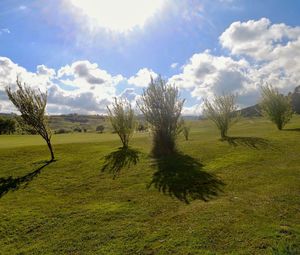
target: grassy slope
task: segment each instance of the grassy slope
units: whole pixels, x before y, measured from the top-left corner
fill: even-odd
[[[187,204],[160,192],[153,187],[148,189],[154,170],[147,155],[150,149],[151,140],[147,134],[139,134],[133,139],[132,146],[142,152],[140,162],[129,169],[123,169],[119,177],[113,181],[111,174],[100,172],[103,156],[115,150],[120,145],[115,135],[107,134],[78,134],[58,135],[54,137],[57,161],[43,168],[39,174],[25,187],[7,193],[0,198],[0,254],[268,254],[279,241],[286,240],[295,244],[300,243],[300,221],[299,217],[300,191],[299,183],[300,179],[300,131],[278,131],[269,123],[263,119],[244,120],[230,131],[230,135],[235,136],[260,137],[268,140],[234,140],[235,146],[218,140],[218,133],[208,122],[194,122],[189,142],[179,139],[179,147],[181,151],[199,160],[204,166],[205,171],[216,174],[226,185],[223,193],[208,202],[197,200]],[[43,160],[48,159],[48,152],[39,137],[33,136],[12,137],[0,136],[0,177],[18,177],[26,175],[43,164]],[[296,116],[287,128],[300,128],[300,118]]]

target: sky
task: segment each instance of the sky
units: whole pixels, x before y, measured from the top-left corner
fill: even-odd
[[[79,113],[84,114],[105,114],[107,105],[111,103],[114,97],[126,98],[135,106],[139,96],[148,85],[151,77],[156,78],[159,74],[170,84],[175,84],[180,90],[181,97],[186,99],[183,111],[185,115],[201,115],[203,100],[224,93],[237,93],[237,102],[241,108],[255,104],[259,101],[259,86],[268,83],[279,89],[282,93],[287,93],[300,84],[300,1],[288,0],[129,0],[0,0],[0,112],[17,112],[5,94],[5,86],[15,87],[17,77],[27,85],[48,92],[47,113],[52,114]]]

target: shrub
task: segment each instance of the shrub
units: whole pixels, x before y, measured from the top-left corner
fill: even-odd
[[[4,118],[1,118],[0,116],[0,135],[3,134],[10,134],[15,132],[16,130],[16,124],[14,120],[12,119],[6,118],[8,119]]]
[[[146,125],[142,123],[139,123],[137,126],[136,130],[139,132],[147,131],[147,129],[148,129]]]
[[[59,134],[70,133],[70,131],[63,128],[57,130],[56,129],[55,134]]]
[[[230,94],[224,94],[220,96],[215,95],[211,101],[210,102],[207,98],[204,102],[204,107],[203,112],[204,116],[214,122],[221,134],[221,138],[225,138],[227,135],[228,130],[230,126],[237,122],[239,118],[239,114],[237,111],[236,99],[236,95]]]
[[[80,127],[76,127],[72,130],[75,132],[80,132],[81,134],[82,130]]]
[[[127,100],[115,98],[113,103],[111,107],[107,106],[108,112],[108,116],[111,123],[114,131],[117,133],[121,140],[123,147],[126,148],[128,147],[129,141],[133,133],[135,124],[134,116],[134,112],[132,108],[130,103]]]
[[[138,104],[140,109],[144,115],[146,120],[151,126],[153,133],[153,142],[152,155],[158,157],[168,155],[174,153],[176,150],[176,138],[179,132],[179,121],[184,101],[179,98],[179,93],[178,88],[172,85],[167,85],[165,81],[159,76],[155,81],[151,77],[151,81],[147,89],[142,93],[141,100]]]
[[[105,128],[103,125],[100,125],[96,127],[96,131],[100,133],[103,133]]]
[[[260,103],[263,115],[264,115],[268,118],[274,123],[275,123],[278,129],[280,130],[289,122],[292,117],[293,113],[291,102],[291,97],[289,96],[283,96],[285,95],[279,93],[278,90],[269,85],[266,85],[261,87],[261,95],[262,99]]]

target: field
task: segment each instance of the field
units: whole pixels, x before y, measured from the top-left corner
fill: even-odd
[[[263,118],[244,119],[230,130],[230,138],[226,141],[220,141],[218,131],[208,121],[193,121],[190,140],[178,139],[179,155],[156,164],[149,156],[151,145],[151,136],[147,133],[134,134],[131,145],[133,149],[128,160],[138,160],[136,166],[133,161],[131,166],[122,168],[119,175],[114,179],[111,172],[101,170],[105,162],[104,157],[112,152],[119,153],[120,142],[115,134],[78,133],[55,135],[53,140],[57,161],[47,165],[46,161],[49,157],[47,149],[40,136],[0,136],[0,254],[202,254],[300,254],[300,117],[296,116],[284,131],[277,131],[273,125]],[[115,163],[121,165],[126,161],[126,157]]]

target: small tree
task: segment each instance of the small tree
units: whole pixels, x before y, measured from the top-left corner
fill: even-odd
[[[190,140],[189,139],[190,130],[190,126],[184,125],[182,131],[186,141]]]
[[[102,125],[100,125],[96,127],[96,132],[104,133],[103,132],[104,130],[104,126]]]
[[[221,135],[221,138],[226,138],[229,127],[238,121],[239,114],[237,112],[238,106],[237,108],[236,101],[236,95],[230,94],[224,94],[220,96],[215,95],[213,99],[210,101],[207,99],[205,99],[203,112],[204,116],[214,122],[217,127],[220,131]]]
[[[108,112],[108,116],[114,130],[117,133],[121,140],[123,147],[124,148],[128,148],[129,141],[133,133],[135,124],[134,115],[134,111],[131,106],[131,105],[127,100],[115,98],[111,107],[110,109],[107,105]]]
[[[18,88],[16,91],[12,91],[11,87],[6,87],[6,92],[8,96],[11,101],[20,112],[22,121],[27,125],[33,128],[46,142],[50,152],[51,156],[51,161],[55,160],[54,159],[54,154],[51,142],[52,133],[48,125],[47,118],[45,115],[45,110],[47,102],[47,93],[43,93],[39,90],[35,90],[26,85],[24,82],[23,86],[20,81],[17,79],[16,83]]]
[[[291,97],[289,96],[285,96],[282,94],[280,94],[278,90],[267,84],[267,85],[261,87],[261,95],[262,99],[260,104],[262,111],[262,113],[274,123],[275,123],[278,129],[280,130],[289,122],[292,117],[293,113],[291,102]]]
[[[152,126],[151,128],[153,132],[153,143],[152,154],[157,157],[168,155],[174,153],[176,149],[176,145],[175,141],[179,131],[179,122],[184,101],[179,98],[179,92],[178,88],[172,85],[167,85],[165,81],[159,76],[155,81],[151,77],[151,81],[147,89],[142,93],[141,100],[138,104],[140,109],[145,116],[146,121]]]

